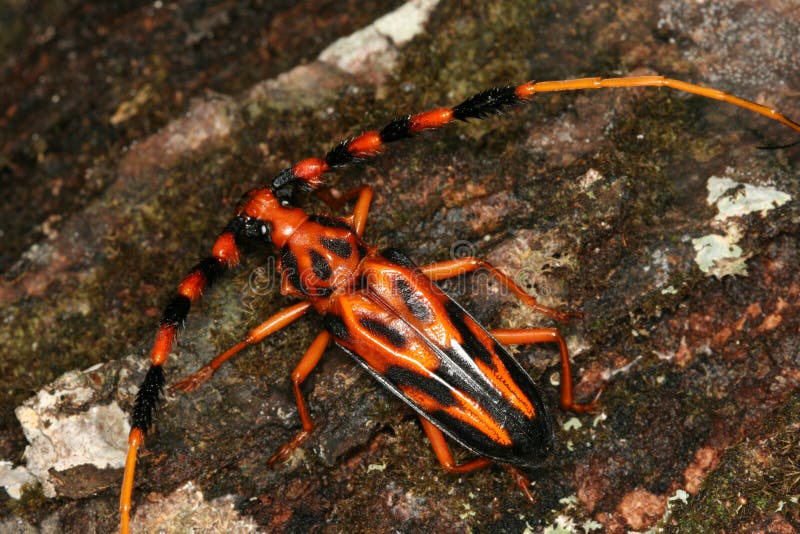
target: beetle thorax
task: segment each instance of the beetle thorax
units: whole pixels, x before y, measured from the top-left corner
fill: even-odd
[[[282,292],[311,300],[317,308],[326,309],[329,298],[336,293],[352,286],[362,259],[368,254],[368,249],[361,239],[343,219],[314,216],[309,216],[291,236],[281,249],[279,267],[282,273]]]

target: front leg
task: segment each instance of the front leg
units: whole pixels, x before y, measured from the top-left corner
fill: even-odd
[[[301,386],[319,362],[331,339],[331,335],[327,331],[323,331],[316,337],[295,369],[292,374],[293,387],[296,401],[303,428],[292,440],[281,447],[268,461],[270,466],[280,460],[284,460],[307,439],[315,427],[309,414],[307,404],[301,390]]]
[[[352,189],[341,195],[334,195],[332,189],[328,188],[323,188],[316,191],[316,196],[321,200],[333,211],[340,209],[348,202],[354,198],[357,198],[353,213],[347,217],[359,237],[363,237],[365,226],[373,196],[373,189],[369,186],[363,185],[356,188]]]

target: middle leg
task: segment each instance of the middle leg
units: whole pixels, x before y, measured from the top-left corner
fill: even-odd
[[[565,312],[541,305],[534,297],[529,294],[512,279],[490,263],[478,257],[466,257],[452,260],[435,263],[419,267],[421,271],[432,280],[436,281],[450,278],[483,269],[488,272],[502,284],[513,292],[517,297],[534,310],[561,322],[566,322],[573,318],[583,317],[580,312]]]
[[[331,339],[331,335],[326,331],[322,331],[315,339],[309,347],[292,374],[293,389],[297,406],[303,429],[290,441],[282,446],[268,461],[270,466],[279,461],[287,458],[291,452],[304,443],[314,429],[315,426],[309,414],[307,404],[300,387],[319,362]]]

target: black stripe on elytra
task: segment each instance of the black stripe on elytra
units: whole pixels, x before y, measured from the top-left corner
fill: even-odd
[[[399,294],[408,310],[419,320],[426,323],[431,321],[433,317],[433,313],[424,298],[421,298],[420,294],[412,288],[408,281],[402,278],[395,279],[395,289]]]
[[[303,286],[298,267],[297,258],[291,250],[288,245],[285,245],[281,252],[281,269],[293,287],[298,291],[306,295],[308,295],[305,287]]]
[[[516,96],[516,86],[506,86],[504,87],[498,87],[487,90],[472,96],[453,108],[453,118],[464,121],[469,118],[474,118],[481,119],[493,114],[499,114],[511,107],[517,105],[521,100]]]
[[[401,349],[405,347],[407,343],[405,336],[397,330],[382,322],[364,317],[360,319],[359,322],[365,329],[372,333],[385,339],[394,346]]]
[[[340,219],[330,217],[321,215],[311,215],[308,220],[317,224],[330,228],[334,228],[347,230],[351,232],[355,233],[354,229],[348,224],[344,221]]]
[[[347,326],[342,319],[338,315],[328,312],[323,318],[323,322],[326,328],[331,335],[343,341],[348,342],[352,340],[351,334]]]
[[[321,280],[329,280],[332,274],[332,269],[326,258],[321,254],[313,249],[309,249],[308,252],[311,259],[312,270],[317,278]]]
[[[344,259],[349,258],[353,252],[353,248],[347,240],[321,236],[319,239],[320,244],[327,250]]]
[[[480,451],[482,455],[500,458],[516,465],[530,465],[529,456],[539,456],[540,451],[533,448],[525,448],[525,455],[518,459],[514,452],[514,448],[520,448],[518,444],[513,442],[509,446],[497,442],[490,436],[485,434],[476,427],[457,418],[443,410],[432,412],[431,417],[444,428],[448,428],[453,434],[458,436],[458,441],[466,445],[471,449]]]
[[[394,248],[388,248],[381,251],[380,254],[383,257],[394,263],[403,267],[410,268],[415,268],[416,265],[405,253],[398,249]]]
[[[175,294],[167,305],[162,315],[161,321],[161,325],[173,327],[177,326],[183,322],[188,314],[191,304],[191,300],[186,296],[179,294]]]
[[[472,357],[478,359],[492,368],[494,368],[494,364],[492,356],[488,349],[477,340],[475,336],[466,324],[466,314],[462,308],[453,301],[448,299],[445,305],[445,309],[448,316],[453,325],[460,334],[463,341],[464,350]]]
[[[165,382],[164,372],[162,366],[151,365],[137,394],[134,405],[131,418],[131,426],[146,433],[152,422],[152,416],[155,408],[160,400]]]
[[[379,134],[382,142],[387,143],[396,141],[412,137],[413,135],[410,128],[410,123],[411,115],[405,115],[407,116],[395,118],[380,130]]]
[[[386,371],[384,376],[387,381],[398,386],[409,386],[434,398],[440,404],[445,407],[454,405],[456,402],[449,388],[444,384],[438,380],[418,374],[400,366],[390,366]]]

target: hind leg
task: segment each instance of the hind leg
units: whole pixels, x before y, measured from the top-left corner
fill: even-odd
[[[581,413],[590,413],[596,410],[598,404],[594,402],[583,404],[575,403],[573,398],[571,365],[566,342],[556,328],[534,328],[530,329],[496,329],[489,332],[502,344],[523,344],[558,343],[561,361],[560,400],[560,407],[566,411]]]

